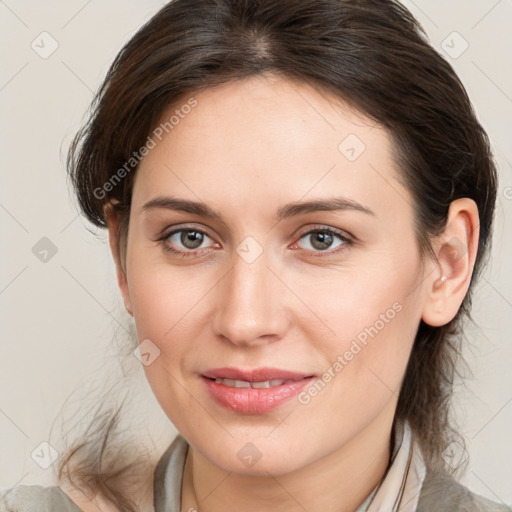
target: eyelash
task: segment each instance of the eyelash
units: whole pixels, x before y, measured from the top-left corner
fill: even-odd
[[[305,231],[299,235],[299,241],[306,236],[318,233],[328,233],[340,239],[343,243],[336,250],[312,251],[305,250],[311,252],[313,257],[325,257],[342,252],[355,243],[354,240],[341,232],[330,227],[320,226],[316,226],[311,229]],[[193,226],[183,226],[178,229],[173,230],[160,236],[156,241],[160,242],[164,251],[175,256],[182,258],[194,257],[203,249],[182,251],[174,249],[165,243],[173,235],[185,231],[192,231],[209,237],[207,232],[204,231]]]

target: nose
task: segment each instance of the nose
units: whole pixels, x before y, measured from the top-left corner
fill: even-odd
[[[265,251],[256,260],[249,263],[237,254],[234,255],[232,268],[217,285],[215,298],[215,311],[213,323],[215,334],[237,346],[252,346],[276,341],[283,338],[289,328],[290,314],[287,303],[286,287],[276,275],[276,271],[269,268]]]

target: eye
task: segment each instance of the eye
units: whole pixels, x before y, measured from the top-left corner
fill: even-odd
[[[161,236],[158,240],[162,245],[164,250],[175,255],[183,257],[196,256],[198,251],[198,250],[207,248],[201,246],[205,241],[207,239],[212,240],[205,231],[192,227],[183,227],[179,229],[176,229]]]
[[[306,242],[301,248],[312,252],[333,254],[343,250],[348,246],[352,245],[353,241],[347,236],[332,228],[326,227],[320,227],[308,231],[302,234],[300,238],[300,241],[304,240]],[[298,243],[294,245],[300,245]]]
[[[158,240],[165,251],[179,257],[197,257],[200,252],[209,248],[221,246],[215,242],[209,246],[201,247],[208,240],[214,241],[202,230],[191,226],[187,226],[176,229],[164,234]],[[330,227],[320,226],[303,233],[300,237],[299,241],[290,248],[295,249],[298,247],[312,253],[318,253],[313,256],[327,256],[343,251],[354,243],[350,237],[335,229]],[[306,241],[304,245],[300,244],[302,240]]]

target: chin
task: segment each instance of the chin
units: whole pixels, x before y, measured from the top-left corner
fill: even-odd
[[[227,472],[250,476],[268,476],[269,473],[276,476],[294,471],[308,464],[307,455],[302,451],[298,453],[278,439],[271,441],[253,435],[255,442],[247,441],[247,436],[235,437],[229,439],[226,444],[214,442],[216,448],[212,449],[212,442],[205,446],[195,445],[197,450],[213,464]]]

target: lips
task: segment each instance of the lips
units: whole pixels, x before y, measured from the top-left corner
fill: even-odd
[[[248,370],[243,370],[235,368],[217,368],[204,372],[201,376],[209,395],[216,403],[233,412],[251,414],[261,414],[269,412],[287,402],[314,379],[314,375],[275,368],[260,368]]]

